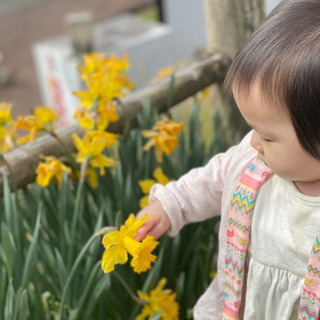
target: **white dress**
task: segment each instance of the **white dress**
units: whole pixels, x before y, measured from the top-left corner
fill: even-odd
[[[312,197],[301,194],[296,188],[293,183],[274,175],[261,186],[257,200],[252,222],[252,230],[249,248],[249,262],[244,319],[248,320],[271,319],[278,320],[297,319],[299,302],[305,276],[307,272],[307,266],[313,243],[317,234],[320,230],[320,197]]]
[[[320,198],[304,196],[295,187],[292,183],[274,175],[261,186],[258,195],[252,225],[251,239],[247,257],[249,266],[248,271],[244,320],[285,320],[297,319],[297,311],[304,278],[312,245],[316,235],[320,230]],[[174,236],[187,223],[201,221],[221,214],[221,220],[219,234],[218,274],[194,307],[194,320],[220,320],[223,308],[224,272],[224,262],[229,208],[233,190],[249,162],[256,156],[256,152],[250,145],[251,131],[239,145],[231,148],[225,153],[216,156],[204,167],[192,170],[177,181],[169,183],[166,187],[157,184],[151,189],[150,200],[159,199],[171,222],[171,227],[168,234]]]

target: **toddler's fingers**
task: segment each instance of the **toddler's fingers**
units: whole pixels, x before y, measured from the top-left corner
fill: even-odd
[[[155,217],[153,216],[151,216],[138,230],[135,237],[135,240],[140,241],[146,237],[149,231],[150,232],[156,224]],[[138,218],[140,218],[146,214],[141,213],[143,214],[139,217],[139,215],[138,214]]]
[[[147,211],[143,209],[144,210],[142,210],[136,215],[136,219],[137,219],[141,218],[147,214],[148,214],[148,211]]]
[[[146,236],[153,236],[154,238],[154,240],[156,240],[166,232],[169,228],[169,225],[168,227],[163,224],[164,223],[160,223],[158,224],[148,232]]]
[[[149,226],[147,226],[146,224],[144,225],[138,229],[137,233],[136,234],[134,239],[138,241],[140,241],[146,237],[150,229]]]

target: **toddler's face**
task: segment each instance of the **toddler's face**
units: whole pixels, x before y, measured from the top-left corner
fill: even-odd
[[[320,161],[316,159],[306,152],[301,146],[298,140],[288,115],[280,105],[274,105],[264,97],[259,86],[253,85],[248,95],[235,93],[234,95],[239,109],[244,118],[253,130],[253,134],[251,140],[251,146],[258,152],[259,158],[265,161],[275,174],[283,178],[296,182],[313,182],[320,181]]]

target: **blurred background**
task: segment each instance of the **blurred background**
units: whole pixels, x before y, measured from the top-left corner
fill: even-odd
[[[105,54],[128,52],[131,69],[131,79],[140,86],[147,84],[162,69],[169,65],[198,53],[206,49],[206,31],[204,5],[200,0],[89,0],[0,0],[0,101],[13,104],[12,112],[14,119],[19,115],[26,115],[36,106],[43,104],[67,113],[68,106],[75,104],[72,90],[78,90],[81,85],[75,68],[81,61],[82,53],[88,51],[98,51]],[[266,0],[266,11],[269,12],[280,0]],[[63,126],[70,125],[67,115]]]

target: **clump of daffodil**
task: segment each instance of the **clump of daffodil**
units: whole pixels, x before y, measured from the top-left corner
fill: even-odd
[[[149,193],[151,188],[154,184],[158,183],[162,185],[166,185],[169,182],[174,180],[169,180],[169,178],[164,174],[162,169],[161,167],[157,167],[153,173],[153,177],[156,179],[151,179],[141,180],[139,181],[139,185],[142,191],[146,195],[141,198],[139,202],[140,207],[142,208],[146,207],[149,203]]]
[[[125,96],[133,86],[127,75],[125,73],[129,67],[126,54],[122,58],[118,58],[113,55],[105,59],[103,55],[96,53],[84,56],[84,65],[79,67],[82,79],[84,80],[88,89],[87,91],[79,91],[73,93],[81,100],[81,107],[87,111],[80,110],[76,112],[75,116],[81,126],[88,130],[95,128],[99,128],[99,130],[105,130],[110,122],[115,122],[119,118],[116,111],[116,106],[114,102],[116,98],[121,98]],[[87,121],[90,117],[93,121]]]
[[[11,117],[11,105],[6,103],[0,103],[0,154],[4,154],[15,146],[15,137],[14,122]]]
[[[129,69],[129,65],[126,53],[120,58],[118,58],[114,55],[110,55],[109,57],[105,58],[103,54],[97,53],[92,53],[90,54],[84,55],[84,65],[79,67],[80,74],[82,79],[86,80],[96,73],[101,72],[109,74],[114,74],[116,75],[121,74],[125,74],[123,73]]]
[[[39,106],[33,112],[33,114],[25,117],[19,117],[17,122],[15,126],[16,129],[20,129],[24,130],[29,131],[29,134],[23,137],[18,139],[17,141],[18,145],[34,141],[36,137],[36,132],[46,132],[50,133],[54,131],[54,122],[59,119],[57,115],[51,108],[47,107]]]
[[[110,148],[116,141],[119,136],[106,131],[110,122],[116,122],[119,118],[116,108],[115,100],[124,97],[129,91],[133,85],[125,73],[129,67],[126,54],[119,58],[113,55],[106,58],[101,54],[97,53],[84,55],[84,64],[78,68],[82,78],[85,82],[87,90],[73,93],[80,99],[81,105],[76,111],[74,115],[81,127],[84,128],[86,132],[82,140],[74,134],[73,137],[75,145],[78,150],[76,157],[77,162],[82,163],[80,176],[80,180],[83,181],[85,175],[88,176],[89,184],[93,187],[97,187],[97,175],[94,168],[99,168],[102,176],[105,172],[105,167],[111,167],[115,165],[115,161],[103,155],[104,148]]]
[[[142,311],[134,320],[143,320],[152,318],[159,310],[161,313],[161,320],[177,320],[179,316],[179,304],[175,301],[176,297],[176,293],[172,292],[172,290],[168,289],[163,290],[167,280],[164,278],[162,278],[157,285],[153,290],[151,290],[150,294],[144,293],[140,291],[137,292],[140,299],[142,299],[145,303],[143,307]]]
[[[124,225],[121,226],[119,231],[113,231],[104,235],[102,242],[105,248],[105,251],[102,258],[102,268],[105,273],[108,273],[114,270],[116,264],[125,264],[128,260],[128,253],[132,256],[131,265],[136,273],[141,273],[151,268],[151,263],[156,260],[156,256],[151,253],[159,243],[154,241],[152,236],[148,236],[140,242],[134,239],[138,229],[146,222],[150,215],[147,215],[137,220],[133,214],[131,214],[126,221]]]
[[[57,180],[59,185],[59,187],[61,187],[63,176],[65,172],[69,175],[71,173],[71,169],[65,165],[59,160],[54,157],[50,156],[41,156],[41,158],[45,161],[39,163],[36,172],[37,175],[36,182],[43,187],[47,187],[52,180]]]
[[[171,154],[178,146],[178,139],[177,137],[181,132],[183,128],[183,123],[176,123],[172,120],[166,117],[162,121],[158,121],[155,125],[152,130],[142,130],[142,136],[149,139],[143,148],[143,150],[147,151],[154,147],[155,147],[155,153],[157,161],[161,163],[163,159],[163,153],[167,155]]]

